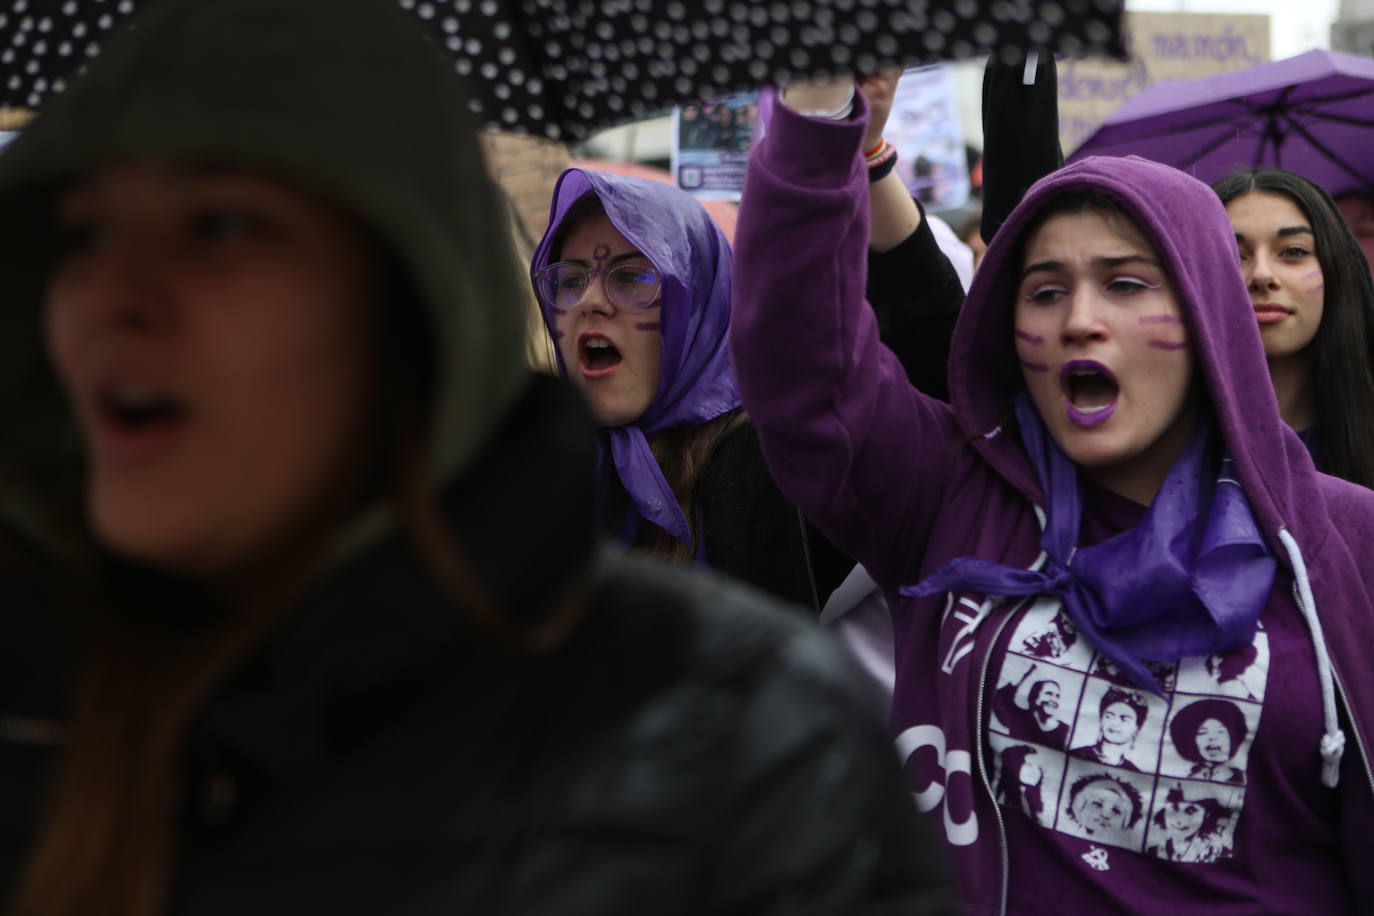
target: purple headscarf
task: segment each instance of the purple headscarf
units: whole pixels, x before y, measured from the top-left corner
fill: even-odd
[[[561,175],[553,193],[549,227],[533,255],[532,270],[549,265],[552,241],[572,205],[589,192],[596,195],[614,227],[652,263],[661,276],[661,328],[662,356],[658,390],[647,409],[631,424],[606,429],[612,463],[639,516],[663,528],[684,544],[692,545],[691,527],[650,449],[646,437],[670,428],[699,425],[741,405],[727,351],[732,257],[727,240],[698,201],[676,187],[647,180],[571,168]],[[549,307],[541,305],[551,336],[554,332],[554,319]],[[557,361],[561,374],[568,374],[560,351]],[[626,527],[625,535],[632,540],[636,524]]]

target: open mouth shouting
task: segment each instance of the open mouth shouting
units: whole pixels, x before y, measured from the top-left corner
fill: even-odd
[[[127,459],[147,457],[181,430],[188,417],[185,405],[171,393],[158,387],[141,383],[121,382],[109,382],[97,386],[93,398],[93,436],[96,449],[108,457]]]
[[[1118,402],[1119,384],[1111,371],[1101,363],[1091,360],[1073,360],[1064,364],[1061,370],[1060,379],[1069,420],[1077,426],[1092,427],[1106,422],[1113,414]]]
[[[578,350],[581,374],[586,378],[591,379],[604,377],[614,372],[624,360],[620,350],[605,335],[597,333],[584,333],[579,337]]]

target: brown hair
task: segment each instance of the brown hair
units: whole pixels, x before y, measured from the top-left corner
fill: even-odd
[[[182,753],[187,731],[206,702],[298,600],[312,574],[321,568],[328,544],[320,542],[306,556],[298,575],[266,599],[235,613],[194,613],[210,602],[205,591],[117,565],[120,602],[111,602],[97,583],[75,609],[87,623],[78,654],[65,741],[46,811],[17,891],[7,911],[10,916],[157,916],[164,912],[176,855],[176,820],[183,792]],[[402,531],[435,587],[490,638],[534,653],[554,649],[580,620],[585,605],[582,583],[575,583],[536,623],[523,627],[505,614],[470,563],[461,541],[443,519],[435,487],[425,471],[433,374],[428,323],[416,297],[405,284],[400,308],[388,308],[381,345],[383,430],[392,430],[391,447],[378,456],[377,488],[395,506]]]
[[[651,450],[689,523],[692,539],[692,544],[685,544],[657,525],[643,523],[632,546],[638,552],[673,564],[690,564],[701,539],[701,531],[695,514],[697,485],[703,470],[719,445],[749,421],[744,408],[737,408],[699,425],[665,430],[649,438]],[[619,492],[619,512],[608,512],[608,518],[622,518],[628,503],[622,488]]]

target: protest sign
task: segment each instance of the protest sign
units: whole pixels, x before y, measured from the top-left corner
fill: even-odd
[[[1127,12],[1122,35],[1132,58],[1126,64],[1099,59],[1066,59],[1058,61],[1060,141],[1066,155],[1074,150],[1122,103],[1147,86],[1159,81],[1188,79],[1245,68],[1270,60],[1270,17],[1266,15]]]
[[[970,180],[955,86],[950,65],[941,64],[906,71],[899,82],[883,137],[898,150],[897,172],[908,189],[930,210],[948,210],[963,206],[970,194]]]
[[[678,107],[673,114],[674,134],[671,169],[677,185],[701,199],[739,200],[743,187],[745,168],[755,132],[758,109],[758,93],[750,92]]]

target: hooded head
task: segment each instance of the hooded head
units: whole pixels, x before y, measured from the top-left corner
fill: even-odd
[[[1014,321],[1023,278],[1028,241],[1043,224],[1043,212],[1067,195],[1089,195],[1105,200],[1121,217],[1103,220],[1107,229],[1130,237],[1158,267],[1155,274],[1134,282],[1167,289],[1176,304],[1177,320],[1154,314],[1135,316],[1151,334],[1145,345],[1163,355],[1186,355],[1194,362],[1199,420],[1214,423],[1235,466],[1247,500],[1276,550],[1276,531],[1315,486],[1305,448],[1281,422],[1274,399],[1254,395],[1272,389],[1250,301],[1240,274],[1234,236],[1223,207],[1206,185],[1170,167],[1140,159],[1090,157],[1051,175],[1034,185],[994,238],[970,292],[951,347],[951,399],[962,427],[1003,476],[1037,502],[1043,500],[1043,488],[1016,437],[996,434],[1008,420],[1013,397],[1027,387],[1037,368],[1024,366]],[[1043,365],[1046,375],[1063,387],[1066,402],[1075,368],[1064,360]],[[1149,403],[1149,375],[1119,381],[1144,389],[1132,392],[1138,403]],[[1095,427],[1105,432],[1123,415],[1120,411]],[[1187,351],[1169,349],[1186,340]],[[1053,436],[1056,424],[1046,422]]]
[[[194,182],[221,176],[287,197],[350,239],[322,261],[316,275],[351,277],[355,258],[369,261],[376,294],[363,296],[382,329],[409,323],[410,362],[428,369],[417,433],[428,444],[423,470],[432,486],[465,470],[524,384],[521,296],[514,273],[491,266],[510,263],[505,233],[490,230],[500,211],[485,171],[462,84],[406,15],[382,0],[342,3],[327,0],[231,0],[213,4],[168,0],[134,20],[135,27],[116,37],[63,96],[54,97],[0,158],[0,242],[12,256],[3,329],[8,352],[0,370],[0,408],[7,419],[0,448],[9,462],[72,465],[78,454],[71,417],[42,337],[46,301],[51,337],[55,270],[90,249],[121,257],[122,282],[134,257],[158,256],[135,265],[145,280],[123,286],[119,296],[167,317],[189,306],[166,278],[174,250],[166,245],[103,248],[103,235],[87,233],[92,202],[123,219],[136,212],[125,178]],[[192,235],[243,238],[258,231],[250,213],[230,213],[233,225],[209,224],[243,202],[231,195],[229,209],[200,199],[184,213],[153,213]],[[7,492],[0,506],[39,535],[38,517]],[[258,249],[285,258],[300,254],[287,238]],[[195,420],[196,404],[188,386],[178,408]],[[353,336],[342,311],[326,332]],[[279,406],[270,396],[260,405],[266,429]],[[290,296],[282,307],[297,317],[302,298]],[[59,227],[58,203],[75,209]],[[137,225],[146,241],[156,221]],[[60,380],[77,401],[65,369]],[[355,298],[342,288],[322,295]],[[136,399],[141,393],[125,389],[116,396]]]
[[[586,301],[567,311],[540,297],[549,331],[558,344],[560,370],[582,386],[600,420],[608,422],[612,456],[617,472],[640,515],[689,544],[691,530],[644,438],[670,428],[698,426],[741,405],[726,349],[730,312],[731,252],[723,235],[697,200],[675,187],[641,179],[570,168],[560,177],[552,201],[549,227],[533,256],[532,275],[571,255],[562,249],[577,237],[578,229],[603,215],[620,239],[607,246],[602,266],[609,269],[617,256],[636,251],[657,273],[661,283],[657,303],[639,311],[607,306],[599,276],[590,278]],[[588,343],[603,349],[608,339],[613,350],[606,365],[588,363]],[[597,270],[595,238],[584,245],[589,252],[574,252],[589,270]],[[646,353],[657,350],[657,372],[645,370]],[[632,379],[634,391],[629,399],[617,392]],[[658,344],[641,342],[635,335],[655,335]],[[590,195],[599,207],[578,204]],[[628,402],[637,406],[628,412],[618,406]]]

